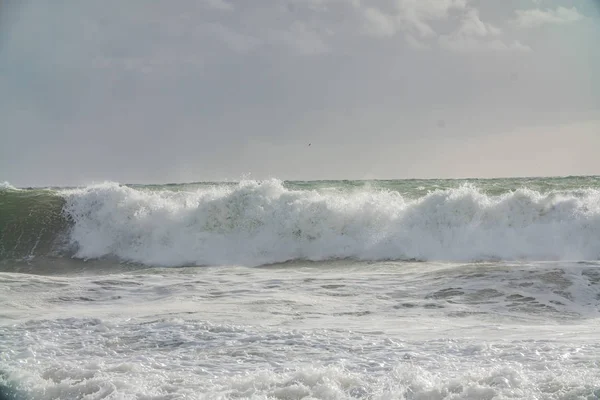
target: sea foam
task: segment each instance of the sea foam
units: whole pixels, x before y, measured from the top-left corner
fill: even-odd
[[[521,189],[498,196],[489,196],[470,184],[455,189],[437,190],[417,199],[407,198],[394,191],[363,188],[349,192],[340,190],[290,190],[279,180],[245,181],[235,185],[217,185],[186,191],[136,189],[114,183],[106,183],[63,192],[66,201],[64,212],[73,222],[69,239],[76,248],[76,257],[85,258],[115,257],[130,262],[164,266],[191,265],[258,265],[296,260],[322,260],[346,258],[365,260],[401,260],[405,259],[459,261],[499,259],[506,260],[597,260],[600,256],[600,191],[593,189],[546,193]]]
[[[0,181],[0,191],[5,190],[19,190],[8,182],[4,181]]]

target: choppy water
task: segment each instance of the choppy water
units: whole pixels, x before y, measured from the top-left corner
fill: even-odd
[[[83,188],[18,190],[3,184],[0,192],[0,399],[223,399],[227,398],[412,399],[600,399],[600,345],[598,341],[600,294],[600,178],[581,178],[469,181],[283,182],[278,181],[154,186],[126,186],[108,183]]]

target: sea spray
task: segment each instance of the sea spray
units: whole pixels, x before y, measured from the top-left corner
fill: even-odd
[[[106,183],[66,192],[64,212],[73,222],[69,240],[77,248],[76,257],[84,258],[117,257],[125,261],[161,266],[238,264],[257,265],[300,259],[313,261],[343,258],[367,260],[406,259],[462,261],[492,259],[525,259],[546,260],[569,259],[598,259],[600,255],[600,190],[588,189],[543,194],[529,189],[521,189],[496,196],[487,195],[473,185],[464,185],[454,189],[436,190],[416,199],[405,198],[396,191],[358,188],[352,191],[290,190],[279,180],[245,181],[237,185],[216,185],[191,191],[141,190],[113,183]]]

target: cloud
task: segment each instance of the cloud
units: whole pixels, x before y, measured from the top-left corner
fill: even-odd
[[[404,38],[409,47],[417,50],[430,49],[436,42],[442,49],[458,52],[483,51],[530,51],[530,47],[517,40],[507,43],[502,37],[503,33],[501,29],[494,25],[481,20],[478,9],[469,6],[465,0],[396,0],[395,4],[385,12],[380,8],[369,7],[362,10],[365,24],[364,33],[373,37],[388,38],[393,37],[400,33],[404,34]],[[438,33],[456,24],[458,20],[458,25],[448,33]]]
[[[430,37],[435,35],[435,30],[431,27],[431,22],[436,21],[444,20],[448,18],[451,11],[460,11],[465,9],[467,5],[467,0],[397,0],[397,6],[399,11],[398,18],[403,28],[411,33],[415,33],[423,37]]]
[[[81,182],[92,178],[132,181],[160,181],[235,178],[243,172],[297,179],[336,177],[487,174],[540,172],[543,168],[535,157],[511,170],[496,146],[517,126],[552,125],[597,118],[600,102],[596,70],[600,70],[600,58],[596,57],[593,24],[572,24],[575,33],[554,41],[534,30],[520,30],[505,21],[516,16],[513,2],[424,0],[258,0],[249,2],[229,0],[137,0],[70,3],[69,8],[31,0],[24,0],[9,13],[0,15],[0,42],[0,119],[5,127],[0,133],[0,173],[17,185]],[[562,171],[568,174],[598,169],[598,159],[588,157],[597,141],[573,141],[563,130],[560,142],[548,142],[542,132],[529,142],[551,143],[556,148],[568,148],[589,167]],[[497,134],[498,140],[481,149],[472,163],[456,163],[473,155],[462,151],[465,142]],[[548,158],[543,164],[545,171],[560,173],[563,165]],[[592,55],[588,57],[556,57],[556,53]],[[598,124],[589,129],[588,137],[597,137]],[[523,56],[529,44],[536,44],[536,51]],[[547,0],[539,7],[528,1],[526,8],[546,8]],[[514,147],[518,137],[506,142]],[[273,148],[287,149],[282,153],[273,152]]]
[[[405,32],[413,36],[417,36],[422,38],[435,36],[436,32],[431,25],[432,22],[444,20],[448,18],[452,10],[463,10],[466,6],[466,0],[397,0],[392,7],[388,7],[388,11],[384,12],[381,8],[369,7],[363,9],[366,28],[365,32],[374,36],[392,36],[401,31]]]
[[[578,21],[585,17],[574,7],[569,9],[564,7],[559,7],[554,10],[548,9],[544,10],[538,9],[520,10],[516,10],[516,17],[513,22],[516,25],[523,28],[530,28],[540,26],[546,24],[566,24]]]
[[[269,41],[274,44],[282,44],[287,48],[291,49],[298,54],[303,55],[316,55],[325,53],[328,51],[328,47],[324,41],[321,34],[309,28],[306,24],[299,22],[293,22],[289,29],[283,30],[274,30],[269,33]]]
[[[364,10],[365,22],[365,32],[373,36],[387,37],[394,36],[397,32],[399,27],[394,17],[386,14],[375,8],[368,8]]]
[[[463,52],[489,50],[496,51],[505,51],[509,50],[518,51],[530,51],[529,47],[517,41],[507,44],[499,38],[503,31],[491,24],[480,21],[479,12],[475,9],[470,9],[463,17],[460,25],[455,31],[447,35],[440,35],[439,40],[440,47],[452,51]]]

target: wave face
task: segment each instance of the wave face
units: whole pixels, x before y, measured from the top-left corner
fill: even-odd
[[[19,190],[6,183],[0,185],[0,260],[30,258],[41,255],[50,255],[64,248],[64,244],[68,242],[68,236],[69,222],[64,218],[63,209],[65,202],[64,198],[49,190]]]
[[[421,196],[422,187],[405,191],[365,185],[289,185],[277,180],[247,181],[236,184],[224,184],[166,187],[132,187],[110,183],[63,191],[0,191],[0,207],[11,210],[11,217],[2,218],[2,257],[33,256],[51,252],[83,259],[117,258],[123,261],[158,266],[239,264],[252,266],[296,260],[322,260],[346,258],[365,260],[428,260],[451,261],[496,260],[596,260],[600,258],[600,192],[597,188],[539,191],[523,188],[494,195],[472,184],[432,190]]]

